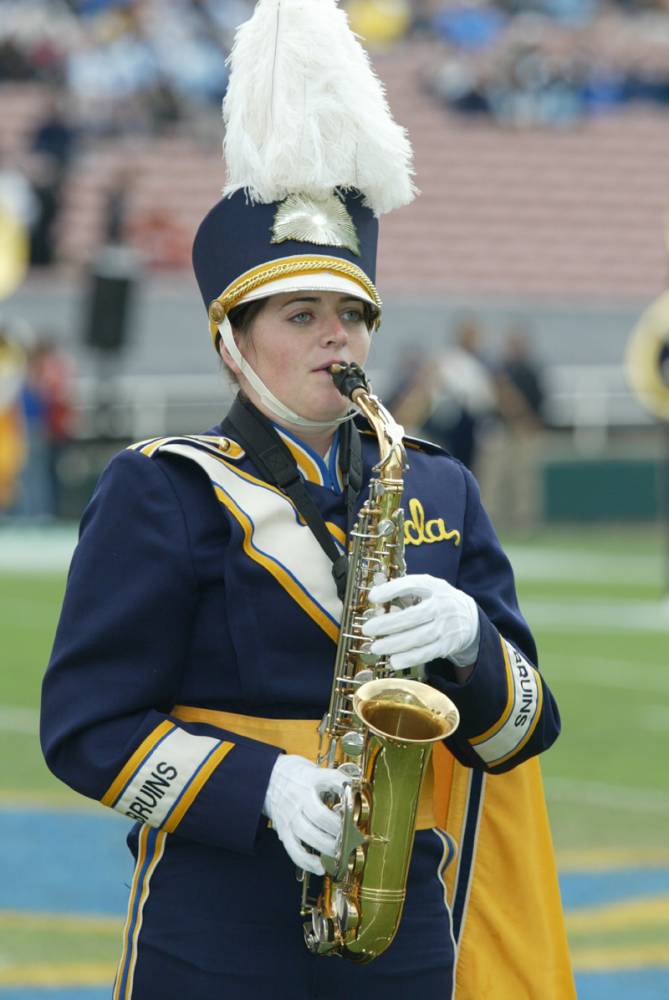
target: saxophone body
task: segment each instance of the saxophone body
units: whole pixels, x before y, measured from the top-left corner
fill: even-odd
[[[349,778],[341,801],[331,805],[342,813],[342,832],[336,857],[320,856],[326,872],[318,898],[309,897],[309,873],[303,873],[302,914],[310,919],[304,925],[306,945],[316,954],[337,954],[358,962],[369,962],[385,951],[395,936],[402,913],[422,781],[430,759],[432,744],[451,734],[460,722],[457,710],[448,697],[416,679],[391,677],[386,658],[374,655],[360,629],[369,616],[386,612],[371,604],[367,595],[373,585],[405,574],[402,496],[406,462],[401,428],[371,391],[362,370],[356,365],[333,366],[330,372],[340,392],[350,397],[367,418],[377,436],[381,460],[374,468],[367,498],[354,525],[349,542],[349,569],[329,707],[320,727],[319,766],[340,768]]]

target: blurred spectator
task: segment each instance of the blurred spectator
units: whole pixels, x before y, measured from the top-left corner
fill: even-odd
[[[540,368],[532,353],[530,334],[522,326],[517,325],[508,332],[495,376],[496,399],[498,420],[489,427],[484,444],[484,458],[481,471],[481,487],[487,507],[495,523],[502,529],[518,531],[531,531],[536,525],[540,514],[539,491],[539,464],[542,433],[544,426],[543,409],[545,396]]]
[[[59,508],[59,489],[58,462],[64,448],[71,438],[74,418],[72,395],[72,364],[50,338],[43,338],[28,352],[27,371],[21,397],[26,435],[27,459],[21,476],[20,493],[15,511],[20,516],[34,518],[49,518],[57,515]]]
[[[12,216],[29,236],[30,250],[30,263],[43,266],[52,264],[55,254],[55,234],[54,229],[60,205],[63,173],[57,161],[46,155],[27,155],[23,156],[3,154],[0,149],[0,208]]]
[[[25,80],[38,80],[50,84],[61,85],[63,78],[63,55],[76,43],[81,31],[77,17],[66,0],[0,0],[0,79]]]
[[[413,347],[406,347],[399,361],[396,381],[384,395],[384,402],[395,418],[404,428],[407,433],[419,435],[431,411],[435,379],[435,367],[431,359],[426,359],[422,353]]]
[[[127,242],[130,213],[130,204],[137,179],[137,168],[131,163],[122,165],[113,175],[106,196],[103,218],[103,244],[119,245]]]
[[[498,374],[499,392],[502,403],[499,407],[501,413],[510,423],[534,430],[543,427],[543,410],[545,394],[539,367],[531,352],[531,340],[528,332],[521,325],[509,330],[506,341]]]
[[[71,162],[75,149],[77,134],[71,120],[64,95],[59,95],[48,97],[42,116],[38,121],[32,132],[29,142],[29,147],[33,153],[46,158],[54,165],[63,177]]]
[[[0,324],[0,516],[8,512],[16,498],[19,477],[25,460],[26,451],[24,422],[20,402],[20,397],[24,381],[26,360],[23,350],[11,336],[5,325]]]
[[[435,386],[433,392],[431,412],[424,424],[424,431],[427,436],[444,445],[449,452],[472,470],[476,467],[482,426],[493,410],[495,401],[493,382],[490,371],[481,354],[481,329],[475,317],[469,316],[461,320],[456,329],[453,346],[448,347],[439,359]]]
[[[567,126],[588,115],[597,115],[626,103],[641,101],[665,106],[669,104],[669,5],[664,5],[662,13],[650,13],[647,5],[628,14],[612,12],[611,6],[577,0],[508,0],[503,4],[514,16],[499,24],[498,31],[484,29],[484,12],[495,10],[485,5],[455,3],[441,10],[434,20],[438,35],[446,41],[447,53],[426,76],[426,87],[451,108],[466,114],[486,113],[502,124],[516,127]]]
[[[30,262],[32,266],[49,267],[56,261],[56,225],[61,206],[63,183],[63,176],[56,162],[48,157],[35,158],[31,167],[31,179],[36,208],[35,216],[30,231]]]
[[[506,23],[506,18],[498,6],[489,3],[460,0],[460,2],[442,8],[435,13],[432,19],[432,27],[436,36],[458,48],[473,51],[487,48],[496,42]]]

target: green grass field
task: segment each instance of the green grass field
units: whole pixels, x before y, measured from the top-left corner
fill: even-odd
[[[667,770],[669,750],[669,606],[664,602],[665,540],[656,530],[613,530],[544,532],[529,542],[509,541],[508,550],[515,566],[521,605],[537,637],[542,669],[559,703],[563,721],[563,736],[542,761],[558,859],[563,872],[669,868],[669,800]],[[0,806],[67,808],[83,801],[53,780],[42,763],[36,733],[40,683],[56,624],[65,572],[0,570],[0,622],[2,677],[0,704]],[[635,897],[589,915],[587,909],[569,920],[576,967],[596,967],[601,950],[643,956],[639,963],[668,966],[669,893],[665,892],[635,910]],[[29,963],[33,955],[49,961],[65,949],[85,963],[113,965],[119,941],[113,926],[92,926],[87,934],[61,923],[57,930],[4,917],[0,908],[0,987],[2,983],[2,961]]]

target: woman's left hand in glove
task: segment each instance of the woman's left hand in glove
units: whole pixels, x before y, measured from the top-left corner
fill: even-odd
[[[368,595],[372,602],[381,605],[403,598],[419,600],[402,609],[391,607],[390,612],[368,619],[362,627],[363,635],[375,639],[371,647],[372,654],[389,655],[391,668],[399,670],[417,666],[439,658],[449,659],[456,667],[469,667],[477,660],[479,644],[479,617],[476,602],[468,595],[442,579],[425,574],[415,574],[397,578],[373,587]]]

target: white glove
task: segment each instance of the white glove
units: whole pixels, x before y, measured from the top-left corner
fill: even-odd
[[[340,796],[346,781],[340,771],[320,767],[303,757],[296,755],[279,755],[271,774],[262,811],[271,821],[289,856],[298,867],[318,875],[324,874],[324,869],[318,854],[336,855],[337,838],[341,829],[341,816],[326,806],[321,797],[322,793],[333,792]],[[319,853],[313,855],[307,848]]]
[[[373,603],[384,604],[399,598],[419,598],[418,603],[371,618],[361,628],[365,636],[377,638],[370,648],[373,654],[390,656],[390,668],[399,670],[427,663],[437,658],[447,658],[457,667],[471,666],[477,660],[480,638],[478,607],[472,598],[446,581],[426,574],[414,574],[397,578],[373,587],[368,594]]]

